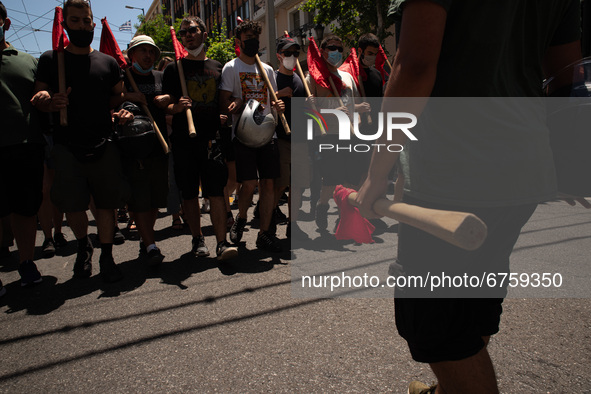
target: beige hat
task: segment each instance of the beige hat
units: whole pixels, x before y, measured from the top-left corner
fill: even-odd
[[[160,59],[161,52],[159,48],[155,45],[154,40],[150,37],[146,35],[139,35],[132,38],[134,39],[131,40],[127,50],[128,54],[137,46],[145,44],[153,46],[156,50],[157,52],[156,59]]]

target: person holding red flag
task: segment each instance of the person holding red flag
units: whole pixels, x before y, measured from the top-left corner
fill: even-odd
[[[64,51],[67,92],[59,93],[58,80],[57,51],[47,51],[40,57],[33,104],[42,111],[54,114],[54,146],[52,153],[56,172],[51,194],[53,202],[65,213],[69,224],[78,242],[78,251],[73,271],[76,278],[87,278],[91,276],[93,247],[88,235],[88,218],[86,213],[92,195],[97,209],[96,219],[99,239],[101,243],[100,270],[103,281],[112,282],[122,279],[122,273],[114,262],[112,251],[115,222],[113,210],[122,207],[129,194],[129,187],[123,175],[118,149],[109,140],[113,130],[111,109],[122,103],[123,86],[121,69],[112,57],[91,48],[95,26],[89,2],[82,0],[66,0],[63,10],[64,19],[63,26],[69,36],[69,43]],[[120,111],[114,114],[120,124],[134,118],[128,111]],[[58,112],[67,108],[67,126],[60,125]]]
[[[34,87],[34,82],[37,69],[37,61],[30,55],[16,50],[12,45],[5,41],[4,34],[12,26],[5,7],[0,1],[0,48],[2,52],[0,58],[0,108],[2,108],[2,131],[0,135],[0,218],[10,217],[13,232],[18,248],[20,263],[18,269],[22,286],[42,282],[42,277],[33,261],[36,235],[37,215],[42,199],[42,192],[44,152],[44,141],[41,131],[37,114],[29,101]],[[0,297],[7,291],[0,281]],[[2,226],[0,226],[0,240],[2,237]]]
[[[182,195],[184,215],[192,234],[192,253],[197,257],[207,257],[210,253],[202,233],[199,204],[199,193],[200,181],[203,188],[203,193],[208,196],[211,205],[210,214],[216,238],[216,255],[219,260],[231,259],[237,255],[238,250],[226,241],[226,207],[224,201],[224,188],[227,182],[227,168],[221,153],[219,133],[220,125],[219,85],[221,78],[222,64],[206,57],[205,45],[207,37],[206,26],[199,17],[189,16],[182,20],[179,32],[183,47],[174,49],[176,53],[187,52],[186,58],[177,57],[177,62],[171,63],[164,69],[163,84],[163,93],[168,96],[169,102],[167,112],[173,115],[171,139],[174,158],[174,168],[175,178]],[[196,136],[192,138],[189,132],[191,126],[185,113],[188,109],[194,114],[193,121]],[[182,94],[185,88],[188,95]]]
[[[338,68],[342,61],[343,45],[341,38],[335,35],[329,35],[323,39],[319,50],[312,38],[310,42],[308,56],[308,65],[310,73],[307,78],[312,95],[319,98],[332,98],[327,104],[343,111],[347,112],[352,119],[353,112],[362,113],[370,111],[370,105],[366,103],[357,103],[356,99],[360,97],[355,79],[351,74]],[[328,151],[319,152],[319,159],[315,163],[314,171],[319,171],[322,178],[322,187],[318,201],[314,208],[317,227],[319,232],[326,232],[328,227],[328,218],[329,202],[332,198],[336,185],[340,184],[349,185],[357,185],[360,181],[357,175],[358,171],[353,171],[352,166],[356,166],[355,160],[351,160],[347,152]],[[334,117],[327,117],[327,134],[318,137],[326,144],[338,145],[338,124],[332,121]],[[339,105],[335,103],[339,98]]]

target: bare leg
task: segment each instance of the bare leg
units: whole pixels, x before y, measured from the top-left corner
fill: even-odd
[[[239,204],[239,217],[245,219],[247,218],[247,212],[251,205],[254,192],[254,190],[257,184],[257,180],[249,180],[243,182],[240,188],[238,206]],[[261,196],[261,192],[259,190],[259,196]],[[259,205],[259,210],[261,209]]]
[[[115,216],[116,212],[112,209],[97,209],[96,214],[95,220],[96,219],[99,238],[101,244],[113,244],[114,230],[116,225],[116,221]]]
[[[212,222],[217,243],[226,240],[226,212],[225,208],[224,197],[220,196],[210,197],[210,217]]]
[[[183,210],[185,217],[186,221],[189,225],[193,238],[196,238],[202,236],[202,232],[200,222],[200,215],[199,198],[195,197],[194,199],[188,200],[183,200]]]
[[[157,208],[149,211],[143,212],[133,212],[133,216],[137,226],[138,232],[143,242],[146,247],[152,244],[155,244],[155,238],[154,227],[158,212]]]
[[[260,232],[268,231],[273,213],[274,207],[275,207],[274,202],[275,201],[274,194],[274,179],[261,179],[259,182],[259,201],[260,223]]]
[[[333,196],[335,186],[322,186],[322,187],[318,204],[328,204],[330,200]]]
[[[44,235],[44,239],[52,239],[53,220],[54,212],[54,207],[50,199],[50,192],[54,174],[54,170],[49,170],[45,164],[43,182],[43,199],[40,207],[38,213],[38,217],[40,225]]]
[[[11,216],[11,221],[12,229],[17,245],[20,259],[20,263],[27,260],[33,260],[35,244],[37,219],[36,216],[24,216],[13,213]]]
[[[88,226],[88,217],[85,210],[81,212],[72,212],[66,213],[66,217],[68,222],[69,227],[71,228],[77,240],[79,240],[87,236]]]

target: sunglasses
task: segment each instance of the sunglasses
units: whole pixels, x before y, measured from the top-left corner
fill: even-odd
[[[189,33],[193,35],[198,33],[199,32],[199,28],[196,26],[191,26],[187,29],[180,29],[178,32],[178,33],[180,37],[184,37]]]
[[[292,56],[299,57],[299,51],[283,51],[282,54],[286,57],[290,57]]]
[[[339,52],[343,52],[343,48],[342,46],[330,45],[328,46],[324,47],[330,51],[333,51],[338,50]]]

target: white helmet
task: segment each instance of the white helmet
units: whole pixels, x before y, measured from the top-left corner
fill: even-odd
[[[236,127],[235,133],[236,137],[240,142],[249,147],[254,148],[262,147],[271,141],[275,132],[276,122],[275,118],[272,112],[264,116],[261,111],[259,111],[260,102],[253,99],[249,99]]]

